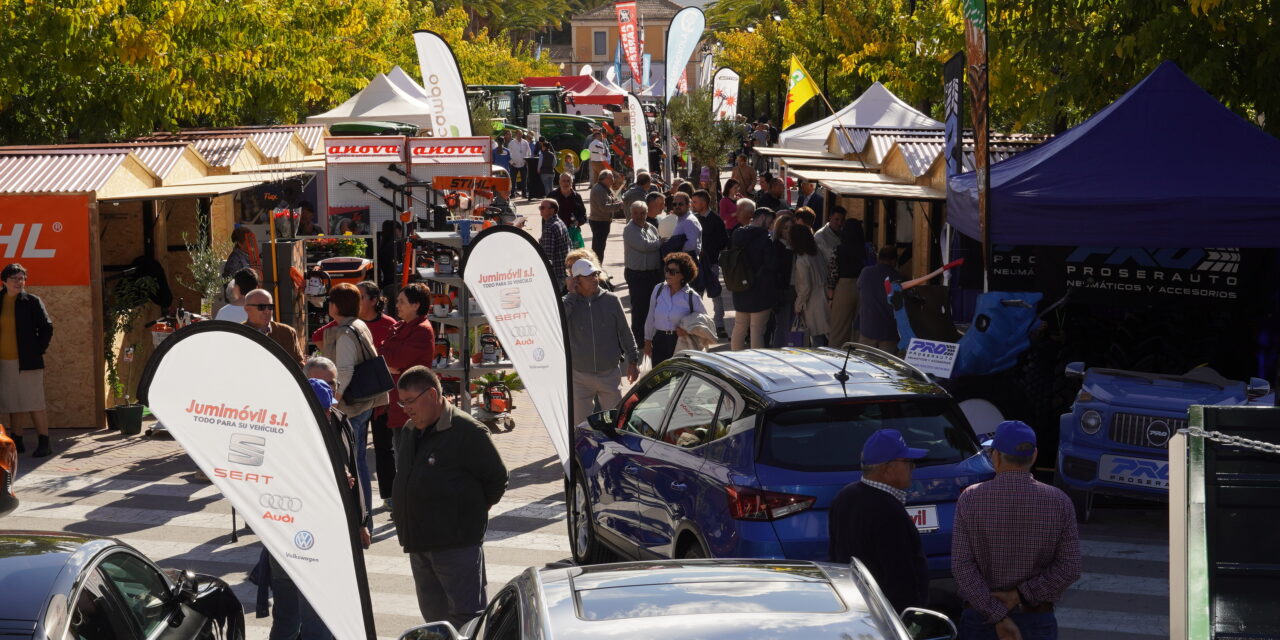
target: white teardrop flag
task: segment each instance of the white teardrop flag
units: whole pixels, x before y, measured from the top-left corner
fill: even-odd
[[[463,137],[472,135],[469,104],[466,98],[466,90],[454,54],[442,37],[432,31],[418,30],[413,33],[423,80],[422,85],[428,96],[424,101],[430,106],[431,127],[419,134],[435,137]]]

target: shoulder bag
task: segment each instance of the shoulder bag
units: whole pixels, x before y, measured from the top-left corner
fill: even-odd
[[[371,353],[358,332],[348,327],[360,347],[362,352],[370,357],[355,365],[351,380],[342,393],[348,404],[357,403],[370,398],[390,391],[395,386],[383,355]]]

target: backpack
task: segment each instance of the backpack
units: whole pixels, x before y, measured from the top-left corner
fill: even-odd
[[[744,247],[740,246],[732,246],[721,251],[719,258],[719,263],[722,269],[725,286],[730,292],[743,292],[748,291],[754,286],[755,274],[748,260]]]

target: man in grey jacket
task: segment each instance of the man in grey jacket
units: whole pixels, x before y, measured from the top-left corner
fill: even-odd
[[[628,382],[634,382],[638,375],[639,353],[619,297],[600,288],[597,268],[590,260],[582,259],[573,264],[567,286],[568,293],[563,297],[569,335],[573,388],[573,423],[578,424],[591,415],[596,399],[604,410],[616,407],[621,399],[622,360],[626,361]]]
[[[616,176],[611,170],[605,170],[600,172],[597,182],[590,190],[590,209],[588,215],[589,224],[592,234],[591,247],[596,256],[599,263],[603,265],[604,261],[603,257],[613,217],[623,211],[623,203],[616,195],[614,191]]]

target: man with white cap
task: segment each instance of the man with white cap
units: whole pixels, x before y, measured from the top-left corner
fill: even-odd
[[[926,606],[928,591],[928,571],[918,530],[904,507],[916,461],[927,456],[927,450],[908,447],[897,429],[882,429],[873,433],[864,444],[861,456],[862,479],[841,489],[832,503],[829,519],[829,552],[831,561],[846,564],[855,556],[866,566],[894,608],[900,612],[909,607]]]
[[[563,298],[570,345],[573,388],[573,422],[578,424],[590,415],[597,400],[602,411],[616,407],[621,399],[620,385],[623,372],[622,363],[625,359],[627,379],[633,383],[638,375],[639,352],[620,300],[616,295],[600,288],[598,270],[592,260],[580,259],[573,264],[566,285],[567,293]]]
[[[1036,481],[1030,472],[1037,455],[1037,438],[1033,429],[1021,421],[1007,421],[999,424],[992,442],[991,462],[996,474],[993,479],[967,487],[957,501],[952,542],[952,570],[959,594],[966,602],[959,626],[959,638],[998,638],[1002,640],[1048,640],[1058,638],[1054,604],[1081,575],[1081,556],[1074,508],[1068,497],[1058,488]]]

